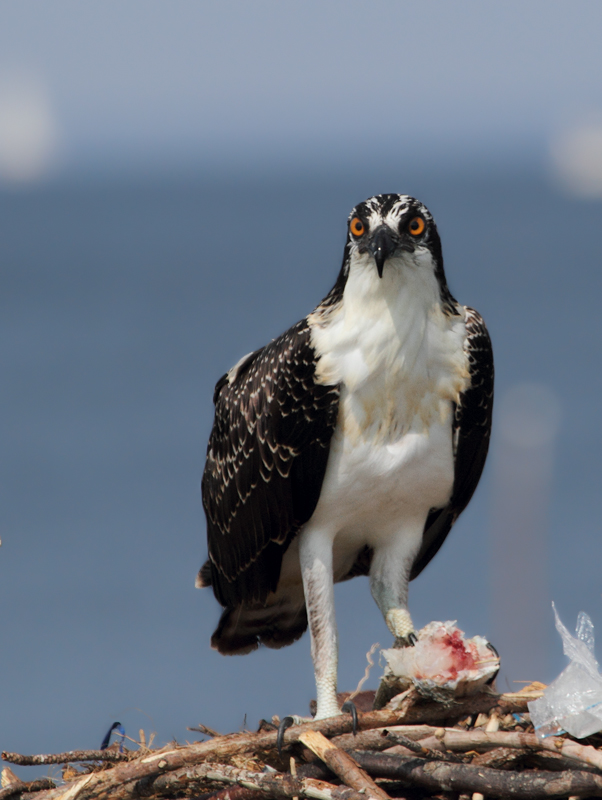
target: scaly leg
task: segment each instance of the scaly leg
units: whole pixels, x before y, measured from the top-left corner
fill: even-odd
[[[336,699],[338,650],[338,638],[335,615],[333,580],[333,542],[331,537],[318,531],[302,531],[300,538],[300,559],[311,641],[311,652],[313,661],[317,691],[317,710],[315,719],[324,719],[341,713]]]
[[[416,531],[405,531],[395,536],[385,545],[375,550],[370,569],[370,585],[372,594],[383,615],[388,626],[395,638],[395,646],[406,646],[415,644],[416,636],[408,607],[408,588],[410,571],[421,541],[422,527],[417,527]]]

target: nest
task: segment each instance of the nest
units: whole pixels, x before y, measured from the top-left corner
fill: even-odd
[[[18,765],[63,764],[62,782],[45,779],[23,783],[8,767],[3,770],[0,800],[107,800],[123,800],[195,797],[204,800],[259,800],[263,798],[313,798],[319,800],[354,800],[402,798],[553,798],[602,797],[602,736],[593,736],[579,743],[567,735],[540,739],[534,734],[526,703],[542,695],[542,684],[532,684],[518,693],[498,694],[488,685],[473,694],[460,696],[440,691],[428,694],[415,685],[393,698],[383,709],[373,711],[374,692],[362,692],[354,698],[358,711],[356,733],[349,715],[291,725],[285,731],[278,749],[278,719],[262,720],[257,731],[221,735],[203,726],[189,729],[203,735],[205,740],[153,749],[142,738],[132,750],[113,746],[105,750],[29,756],[4,752],[3,760]]]

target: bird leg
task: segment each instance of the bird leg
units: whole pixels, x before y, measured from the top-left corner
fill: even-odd
[[[338,637],[335,616],[332,557],[332,538],[314,531],[303,531],[300,537],[300,559],[311,641],[311,651],[314,667],[317,692],[317,710],[315,719],[324,719],[341,713],[336,697],[338,656]]]
[[[370,570],[370,585],[372,594],[384,617],[387,625],[395,638],[394,648],[415,645],[416,637],[413,623],[407,607],[409,577],[412,563],[420,541],[418,536],[405,535],[394,537],[390,545],[375,550]]]

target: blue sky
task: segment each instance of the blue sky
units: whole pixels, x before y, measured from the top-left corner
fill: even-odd
[[[54,126],[56,150],[63,166],[83,162],[137,159],[150,162],[230,160],[246,165],[256,159],[334,157],[364,161],[387,148],[393,153],[408,147],[418,161],[439,152],[464,155],[483,150],[489,156],[528,147],[542,149],[555,131],[602,109],[601,4],[578,1],[570,3],[542,0],[484,3],[477,0],[407,2],[403,0],[307,0],[300,2],[273,0],[202,2],[195,0],[107,0],[103,2],[6,0],[0,9],[0,78],[25,77],[44,99]]]

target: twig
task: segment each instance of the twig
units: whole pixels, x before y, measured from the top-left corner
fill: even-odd
[[[213,738],[221,737],[221,734],[207,726],[200,723],[196,726],[187,727],[187,730],[204,734]]]
[[[128,751],[120,752],[116,750],[80,750],[78,751],[72,751],[56,754],[34,755],[23,755],[15,753],[6,752],[2,752],[2,759],[7,762],[25,766],[51,764],[57,764],[95,760],[109,762],[115,762],[126,761],[136,757],[137,753],[133,751]]]
[[[314,753],[347,785],[356,790],[379,800],[390,800],[388,794],[378,787],[375,783],[359,766],[349,754],[334,745],[320,733],[316,731],[308,731],[300,736],[300,742],[306,746]]]
[[[415,741],[401,734],[393,734],[397,744],[402,746],[422,758],[441,761],[449,761],[457,763],[461,761],[459,757],[453,754],[438,749],[434,749],[425,745],[424,740]]]
[[[488,767],[496,769],[507,769],[513,766],[518,760],[522,759],[531,752],[529,750],[500,747],[474,756],[470,762],[472,766],[483,767]]]

